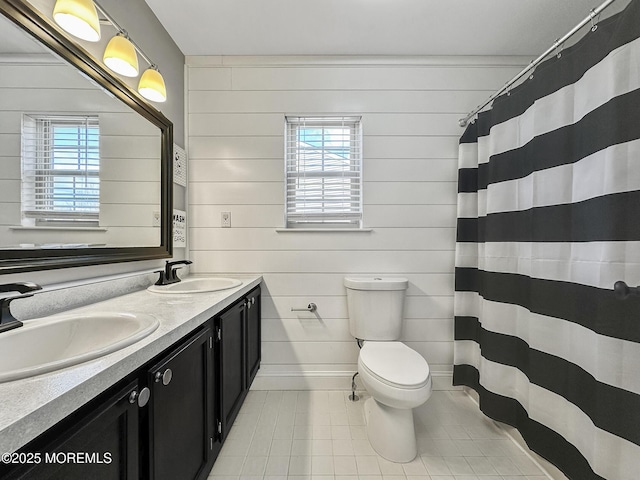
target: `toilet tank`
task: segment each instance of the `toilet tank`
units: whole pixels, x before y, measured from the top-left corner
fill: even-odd
[[[408,283],[407,278],[383,277],[344,277],[344,284],[346,288],[350,333],[356,338],[364,340],[381,341],[399,340],[402,332],[404,298]]]

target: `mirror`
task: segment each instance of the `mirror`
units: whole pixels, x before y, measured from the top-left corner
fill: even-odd
[[[69,39],[52,23],[23,2],[0,0],[0,95],[0,157],[3,167],[0,171],[0,273],[4,273],[171,257],[171,173],[172,125],[170,121],[109,72],[75,42]]]

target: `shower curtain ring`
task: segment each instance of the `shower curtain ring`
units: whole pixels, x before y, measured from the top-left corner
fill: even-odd
[[[563,46],[564,45],[560,43],[559,39],[556,39],[554,45],[556,52],[556,56],[557,58],[561,58],[562,54]]]
[[[594,32],[597,30],[598,26],[599,19],[600,13],[596,14],[595,10],[591,8],[590,13],[591,31]],[[595,22],[594,21],[594,17],[598,17]]]

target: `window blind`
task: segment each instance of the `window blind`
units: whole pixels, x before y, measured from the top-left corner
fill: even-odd
[[[360,117],[296,117],[286,116],[285,176],[286,180],[286,226],[290,228],[301,227],[361,227],[362,217],[362,138]]]
[[[80,222],[97,224],[99,216],[100,198],[100,178],[99,125],[98,118],[94,116],[43,116],[23,115],[22,134],[22,217],[43,225],[48,222]]]

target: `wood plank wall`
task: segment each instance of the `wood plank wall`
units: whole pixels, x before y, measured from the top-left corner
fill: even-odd
[[[406,301],[403,340],[426,358],[432,369],[436,388],[450,388],[453,357],[453,279],[457,178],[458,119],[522,69],[522,58],[444,58],[402,59],[286,57],[187,57],[189,186],[189,242],[193,273],[263,273],[263,364],[254,388],[349,388],[351,374],[355,373],[358,349],[348,330],[346,295],[342,282],[344,275],[387,275],[407,277],[411,282]],[[362,114],[364,142],[364,224],[372,232],[286,233],[275,231],[283,227],[284,175],[284,115]],[[311,302],[318,304],[318,315],[290,312]],[[220,214],[230,211],[232,228],[220,228]]]

